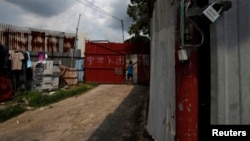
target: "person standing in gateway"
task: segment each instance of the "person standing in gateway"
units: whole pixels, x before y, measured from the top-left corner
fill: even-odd
[[[127,68],[127,78],[126,82],[127,86],[129,83],[129,80],[132,85],[133,83],[133,71],[134,67],[133,67],[137,62],[133,64],[131,60],[130,60],[128,65]]]

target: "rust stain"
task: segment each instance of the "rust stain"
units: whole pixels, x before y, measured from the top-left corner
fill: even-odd
[[[62,46],[62,48],[63,52],[67,52],[72,48],[74,48],[75,40],[75,36],[74,36],[70,34],[65,34],[62,38],[62,32],[51,32],[49,31],[32,29],[19,27],[10,25],[0,24],[0,44],[6,46],[7,46],[11,49],[17,49],[23,51],[27,50],[34,51],[38,51],[59,52]]]
[[[55,37],[50,35],[47,37],[47,46],[48,52],[59,52],[59,37]]]
[[[68,52],[69,50],[74,48],[75,37],[64,37],[64,46],[63,50],[64,52]]]
[[[39,32],[33,31],[31,32],[32,38],[31,43],[32,47],[32,51],[44,51],[45,49],[45,32]]]
[[[9,49],[15,49],[13,48],[20,50],[27,50],[28,48],[28,33],[24,33],[15,31],[11,31],[10,29],[6,29],[5,31],[1,31],[1,36],[0,41],[1,39],[1,44],[7,45],[11,48]]]

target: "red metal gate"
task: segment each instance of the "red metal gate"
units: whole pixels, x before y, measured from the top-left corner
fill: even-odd
[[[107,43],[98,43],[88,42],[86,43],[85,54],[85,81],[88,82],[109,83],[124,83],[125,81],[124,77],[125,59],[125,53],[118,51],[119,46],[117,46],[116,50],[112,48],[111,44]]]
[[[145,44],[123,43],[112,43],[108,42],[104,43],[96,42],[86,42],[85,51],[85,63],[84,61],[85,67],[84,65],[85,71],[85,81],[88,82],[109,83],[116,84],[121,84],[125,83],[125,77],[126,55],[135,54],[139,55],[138,56],[138,83],[149,83],[149,44]]]

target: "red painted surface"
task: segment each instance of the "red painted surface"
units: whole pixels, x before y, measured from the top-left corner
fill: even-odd
[[[85,56],[85,81],[88,82],[110,83],[124,83],[125,81],[124,77],[125,73],[124,71],[125,65],[125,56],[120,54],[115,54],[117,55],[112,54],[100,55],[93,54],[89,54]],[[123,72],[117,72],[117,70],[121,70]]]
[[[176,140],[179,141],[197,141],[198,139],[198,72],[197,55],[197,51],[193,50],[190,55],[189,61],[183,64],[176,60]]]
[[[138,68],[137,72],[138,78],[138,83],[141,84],[147,84],[149,83],[150,73],[150,61],[149,54],[138,54]]]
[[[138,70],[138,82],[141,83],[148,83],[149,81],[149,44],[142,44],[120,43],[109,43],[111,42],[106,43],[86,42],[85,51],[85,63],[84,61],[85,67],[85,82],[89,82],[108,83],[121,84],[125,83],[125,77],[126,55],[131,54],[138,54],[139,57]]]
[[[116,51],[113,46],[113,44],[107,43],[106,44],[102,43],[92,43],[88,42],[87,44],[86,42],[85,55],[85,81],[88,82],[109,83],[125,83],[125,74],[124,70],[125,66],[125,54],[119,51],[119,46],[117,46],[118,48]]]
[[[5,76],[0,76],[0,102],[6,101],[11,99],[12,98],[12,94],[11,83],[9,79]]]
[[[176,40],[175,55],[176,64],[175,68],[176,76],[176,137],[176,141],[198,141],[198,78],[198,55],[197,48],[193,47],[188,47],[184,49],[188,49],[188,53],[190,50],[190,53],[188,57],[188,61],[184,63],[181,63],[178,58],[178,53],[177,53],[180,48],[181,41],[180,40]],[[176,20],[177,18],[176,25],[176,39],[180,39],[181,34],[179,29],[180,25],[180,17],[179,8],[176,12]],[[196,36],[192,34],[193,40],[190,42],[195,42]]]

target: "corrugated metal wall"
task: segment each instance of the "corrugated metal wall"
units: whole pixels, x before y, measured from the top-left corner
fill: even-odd
[[[158,141],[175,141],[175,21],[174,17],[175,6],[173,0],[157,0],[154,5],[153,16],[151,20],[151,52],[150,59],[151,57],[150,82],[150,100],[149,104],[148,125],[148,131],[151,136]]]
[[[22,51],[29,51],[31,56],[31,60],[34,62],[38,60],[38,56],[37,56],[39,51],[43,51],[47,52],[49,61],[54,59],[63,61],[62,62],[62,66],[63,65],[70,67],[75,67],[75,63],[76,63],[75,59],[82,59],[82,54],[81,50],[85,47],[77,47],[76,45],[76,50],[74,50],[73,58],[72,55],[72,49],[74,48],[75,40],[75,34],[56,31],[47,30],[34,28],[22,27],[4,24],[0,24],[0,44],[4,45],[9,47],[9,49],[13,49],[15,48]]]
[[[70,33],[65,33],[63,32],[46,30],[33,28],[21,27],[10,25],[4,24],[0,24],[0,43],[3,43],[2,44],[10,47],[10,49],[16,48],[19,50],[39,51],[58,52],[68,52],[68,50],[74,47],[75,39],[75,35]]]
[[[250,103],[250,64],[249,66],[250,58],[250,21],[250,1],[246,0],[232,0],[232,8],[225,12],[215,23],[211,25],[211,124],[250,124],[250,109],[249,111]],[[213,2],[212,0],[209,2]]]

